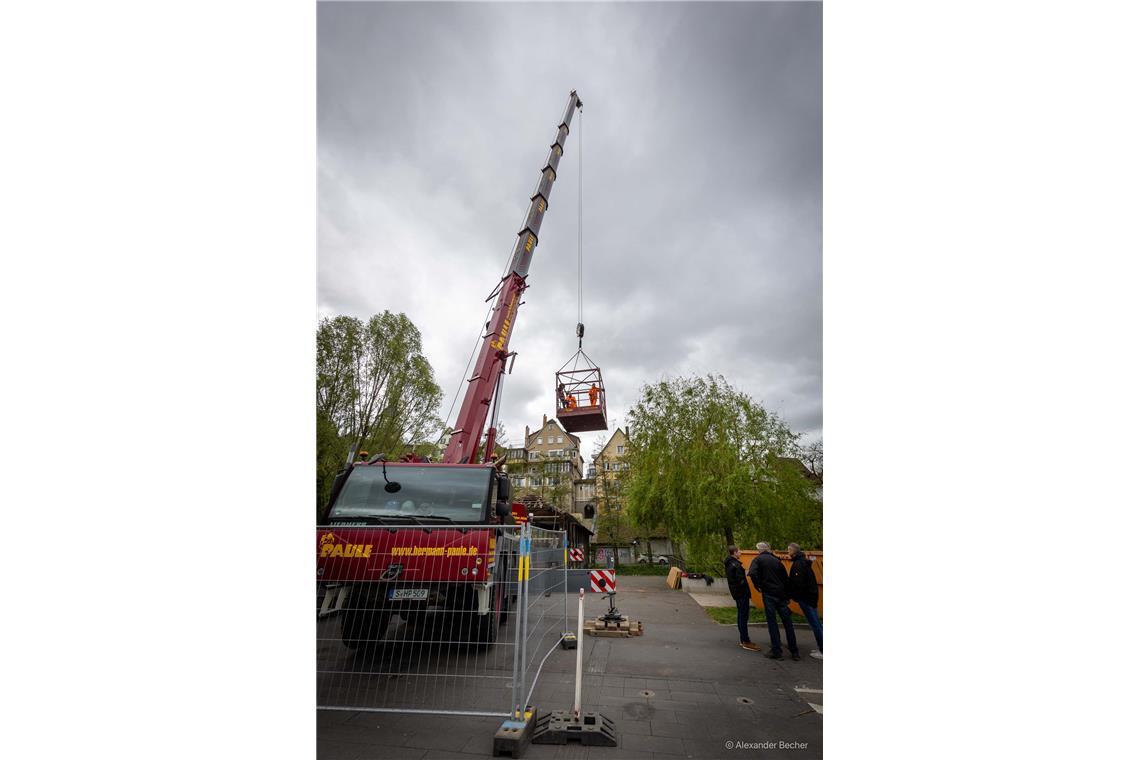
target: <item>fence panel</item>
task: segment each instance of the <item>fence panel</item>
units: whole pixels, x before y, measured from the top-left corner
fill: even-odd
[[[502,716],[522,715],[547,659],[558,648],[568,624],[566,534],[530,526],[466,526],[433,524],[418,526],[338,526],[318,528],[317,637],[317,696],[320,709]]]
[[[433,525],[410,527],[326,527],[318,531],[317,705],[327,709],[508,715],[517,676],[513,670],[515,641],[519,636],[519,548],[521,531],[518,527]]]
[[[569,596],[567,592],[568,550],[565,532],[528,525],[524,540],[526,547],[524,591],[525,602],[522,613],[523,636],[519,651],[521,680],[525,687],[524,698],[516,707],[523,710],[529,705],[544,664],[553,653],[560,648],[565,635],[569,632]]]

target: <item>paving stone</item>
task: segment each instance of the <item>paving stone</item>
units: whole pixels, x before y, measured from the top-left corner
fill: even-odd
[[[685,749],[681,740],[677,738],[654,736],[650,735],[634,737],[622,743],[623,751],[628,745],[629,749],[676,755],[685,755]]]
[[[622,747],[617,750],[607,747],[588,747],[587,760],[653,760],[655,754],[650,751],[646,750],[640,750],[628,747]],[[669,757],[676,759],[676,755],[670,755]]]
[[[423,749],[377,744],[367,744],[337,740],[323,740],[320,744],[319,754],[320,760],[378,760],[390,758],[394,760],[423,760],[427,754],[427,750]]]
[[[647,735],[652,733],[652,722],[648,720],[638,720],[622,719],[615,719],[615,724],[619,735],[626,734]]]
[[[704,736],[707,732],[706,727],[699,723],[693,723],[677,721],[651,721],[651,735],[659,737],[669,737],[678,738],[697,735]]]

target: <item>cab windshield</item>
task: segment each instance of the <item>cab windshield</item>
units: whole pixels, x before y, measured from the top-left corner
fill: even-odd
[[[484,518],[491,478],[489,470],[484,468],[425,466],[387,466],[387,480],[382,465],[356,466],[345,483],[330,513],[330,517],[367,516],[441,517],[457,522],[481,522]],[[396,488],[388,483],[399,484]]]

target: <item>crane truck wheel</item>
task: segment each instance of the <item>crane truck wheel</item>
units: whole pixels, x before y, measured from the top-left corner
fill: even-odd
[[[364,610],[347,610],[342,614],[341,625],[342,642],[349,648],[355,650],[366,644],[376,642],[386,631],[391,615],[390,611]]]
[[[503,584],[495,584],[494,598],[492,602],[490,611],[484,615],[472,614],[471,629],[471,641],[489,644],[496,642],[498,629],[501,623],[506,617],[503,613],[504,599]]]

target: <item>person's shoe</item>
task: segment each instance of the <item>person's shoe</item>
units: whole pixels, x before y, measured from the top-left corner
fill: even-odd
[[[764,655],[770,659],[778,660],[782,660],[783,656],[781,652],[775,651],[771,651]]]
[[[822,653],[817,650],[810,651],[810,656],[817,659],[822,660],[823,658]]]
[[[761,647],[756,644],[752,642],[743,642],[739,645],[743,648],[750,651],[761,652]]]
[[[800,661],[800,656],[798,652],[791,652],[790,655],[791,660],[796,661]]]

